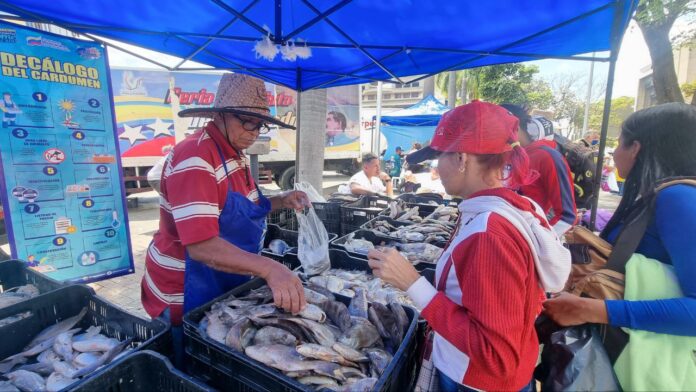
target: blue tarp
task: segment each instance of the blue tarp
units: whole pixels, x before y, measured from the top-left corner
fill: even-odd
[[[386,125],[411,126],[436,126],[441,116],[451,108],[443,104],[433,96],[429,95],[411,107],[396,111],[390,113],[381,117],[382,128]]]
[[[577,55],[610,50],[613,37],[621,37],[639,0],[592,0],[574,1],[540,0],[475,1],[385,0],[324,1],[314,0],[130,0],[108,1],[83,0],[0,0],[0,10],[33,21],[57,24],[72,30],[126,43],[195,61],[212,67],[246,73],[298,90],[362,83],[414,75],[427,75],[449,70],[547,58],[566,58]],[[253,50],[258,40],[267,35],[278,44],[294,39],[303,39],[311,49],[311,58],[285,62],[279,55],[272,61],[257,57]]]
[[[414,143],[419,143],[424,144],[431,139],[435,128],[443,113],[447,112],[450,108],[439,101],[431,95],[429,95],[411,107],[392,112],[387,115],[381,117],[381,125],[380,129],[387,141],[386,152],[385,156],[387,160],[395,152],[395,147],[400,146],[405,152],[409,151]]]

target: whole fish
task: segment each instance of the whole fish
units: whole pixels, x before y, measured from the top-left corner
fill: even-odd
[[[99,334],[87,339],[82,340],[72,343],[72,348],[77,351],[82,352],[102,352],[110,350],[120,344],[118,340],[113,338],[109,338],[103,335]]]
[[[348,384],[339,391],[343,392],[371,392],[378,381],[378,379],[373,377],[369,378],[365,378],[358,380],[352,384]]]
[[[315,386],[318,388],[326,388],[333,389],[339,387],[338,383],[332,378],[324,376],[307,376],[296,379],[301,383],[306,385]]]
[[[48,349],[39,354],[37,358],[37,361],[43,363],[52,363],[61,360],[60,356],[54,351],[52,347]]]
[[[225,344],[237,351],[244,352],[244,348],[250,345],[253,341],[256,331],[252,322],[249,318],[245,318],[231,327],[225,338]]]
[[[371,363],[377,371],[377,374],[382,375],[388,366],[392,359],[391,355],[385,351],[377,348],[371,348],[364,350],[370,359]]]
[[[129,338],[113,347],[107,351],[102,354],[97,361],[90,365],[78,370],[76,373],[71,375],[71,378],[79,378],[91,373],[101,366],[110,362],[122,351],[133,341],[133,338]]]
[[[401,332],[402,336],[406,334],[409,324],[408,316],[402,306],[398,303],[393,301],[389,303],[389,307],[392,312],[395,316],[396,322]]]
[[[284,241],[280,239],[275,239],[269,242],[268,249],[270,249],[274,254],[281,255],[285,255],[285,253],[291,248],[289,244],[288,244]]]
[[[289,318],[288,320],[306,328],[312,335],[316,339],[317,343],[324,346],[331,347],[336,340],[336,338],[334,334],[329,328],[322,324],[310,320],[299,318]]]
[[[292,334],[292,333],[280,328],[272,326],[265,326],[257,331],[254,337],[254,345],[280,344],[290,346],[296,346],[299,339]]]
[[[324,312],[330,321],[338,327],[344,333],[350,328],[351,324],[350,314],[346,305],[341,302],[337,301],[325,301],[321,306]]]
[[[62,390],[66,388],[76,382],[77,380],[67,377],[62,374],[57,372],[53,372],[46,380],[46,392],[57,392]]]
[[[313,290],[306,288],[304,288],[305,298],[307,302],[313,304],[318,305],[329,300],[329,298],[323,294],[317,292]]]
[[[76,374],[79,370],[79,368],[73,365],[71,362],[60,361],[53,364],[54,371],[68,378],[74,378],[73,374]]]
[[[60,356],[66,361],[70,362],[74,359],[72,344],[72,339],[74,332],[67,331],[62,333],[57,336],[52,347],[54,352]]]
[[[219,313],[215,312],[208,312],[205,319],[201,322],[201,326],[206,325],[205,329],[205,333],[212,339],[216,341],[224,344],[227,333],[230,330],[222,320]]]
[[[47,376],[51,374],[54,370],[53,363],[49,363],[35,362],[37,363],[27,364],[17,367],[16,371],[17,370],[24,370],[39,374],[43,376]]]
[[[304,318],[322,323],[326,321],[327,316],[323,310],[316,305],[308,303],[303,310],[302,310],[297,314]]]
[[[396,317],[392,311],[386,306],[380,303],[376,302],[371,305],[369,310],[370,320],[377,328],[383,338],[391,341],[395,351],[397,349],[403,338],[403,333],[400,327],[397,323]]]
[[[37,287],[31,284],[27,284],[29,285],[20,286],[7,290],[0,294],[0,309],[4,308],[37,296],[39,295],[39,291]]]
[[[20,390],[16,387],[12,383],[8,381],[0,380],[0,391],[5,392],[20,392]]]
[[[73,342],[78,341],[79,341],[91,338],[97,335],[101,332],[102,327],[100,326],[90,326],[84,333],[76,335],[72,338]]]
[[[330,347],[322,346],[317,344],[305,343],[307,344],[302,344],[296,347],[297,352],[305,357],[330,362],[338,363],[347,366],[355,366],[355,364],[342,357],[342,356]]]
[[[344,284],[342,280],[334,276],[328,275],[324,275],[322,276],[315,276],[310,278],[309,281],[311,283],[325,288],[332,292],[338,292],[344,288]]]
[[[4,376],[7,378],[20,390],[24,392],[28,392],[43,391],[45,388],[45,382],[43,378],[38,374],[29,371],[23,370],[18,370],[7,374]]]
[[[346,359],[350,361],[355,363],[364,362],[369,362],[369,358],[360,352],[340,342],[336,342],[331,348]]]
[[[93,352],[87,352],[85,353],[81,353],[74,358],[73,364],[77,369],[85,367],[90,366],[99,360],[100,354]]]
[[[316,342],[313,336],[307,332],[301,327],[295,323],[291,322],[286,319],[274,318],[252,318],[252,320],[256,326],[261,327],[266,327],[270,326],[282,329],[288,332],[294,336],[297,341],[305,341],[310,340]]]
[[[352,317],[352,325],[349,329],[338,341],[354,349],[361,349],[372,346],[381,341],[380,336],[375,326],[370,323],[367,319],[358,317]]]
[[[81,310],[81,312],[75,316],[71,317],[60,322],[45,329],[40,333],[26,346],[31,347],[39,343],[49,339],[54,338],[60,334],[73,328],[84,316],[88,312],[86,307]]]
[[[254,345],[245,348],[245,354],[251,358],[272,367],[285,372],[293,372],[309,370],[313,370],[321,361],[304,360],[302,356],[293,347],[282,345]]]
[[[4,373],[8,372],[17,364],[26,362],[26,358],[32,356],[37,355],[52,347],[54,343],[57,336],[52,336],[45,340],[41,341],[22,352],[18,353],[6,358],[0,362],[0,373]],[[78,329],[69,330],[74,333],[80,330]]]
[[[356,287],[354,290],[355,292],[355,297],[352,298],[348,309],[351,316],[360,317],[366,319],[368,318],[368,303],[365,289]]]

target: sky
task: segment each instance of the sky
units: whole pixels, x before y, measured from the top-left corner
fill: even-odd
[[[636,97],[638,81],[643,74],[640,70],[650,66],[650,57],[641,32],[637,25],[632,20],[624,36],[618,57],[614,85],[613,97],[627,96]],[[571,74],[577,75],[576,93],[583,98],[587,95],[587,82],[590,71],[590,63],[583,61],[559,60],[541,60],[527,63],[538,65],[540,70],[539,76],[550,82],[557,78]],[[153,64],[110,47],[109,54],[111,67],[159,68]],[[595,90],[592,94],[594,100],[604,98],[598,86],[603,86],[607,77],[608,63],[596,62],[593,76],[593,83]],[[169,66],[175,65],[181,60],[177,58],[127,45],[119,44],[139,54],[145,55]],[[202,65],[191,62],[185,66],[189,67],[201,67]],[[673,30],[680,30],[679,26],[675,25]],[[607,53],[602,53],[597,55],[606,57]]]

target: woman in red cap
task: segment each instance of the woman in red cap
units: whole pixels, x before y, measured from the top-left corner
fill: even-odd
[[[450,243],[442,253],[436,268],[437,288],[420,276],[412,265],[394,249],[371,251],[368,256],[375,275],[408,293],[434,332],[432,360],[439,373],[440,388],[444,391],[491,390],[531,390],[532,374],[538,357],[538,341],[533,323],[540,311],[545,292],[557,292],[563,288],[570,270],[570,257],[547,222],[540,207],[530,200],[508,189],[505,185],[515,186],[527,183],[534,178],[528,171],[528,158],[517,141],[518,119],[503,108],[489,103],[475,101],[446,112],[437,127],[431,145],[406,157],[409,164],[438,157],[440,177],[447,193],[465,199],[459,204],[460,217]]]

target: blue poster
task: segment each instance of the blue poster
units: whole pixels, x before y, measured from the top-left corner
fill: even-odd
[[[0,114],[2,121],[0,132],[0,191],[13,257],[24,260],[33,268],[57,280],[77,282],[91,282],[134,272],[118,142],[114,120],[112,96],[105,48],[98,43],[68,38],[0,21],[0,95]]]

